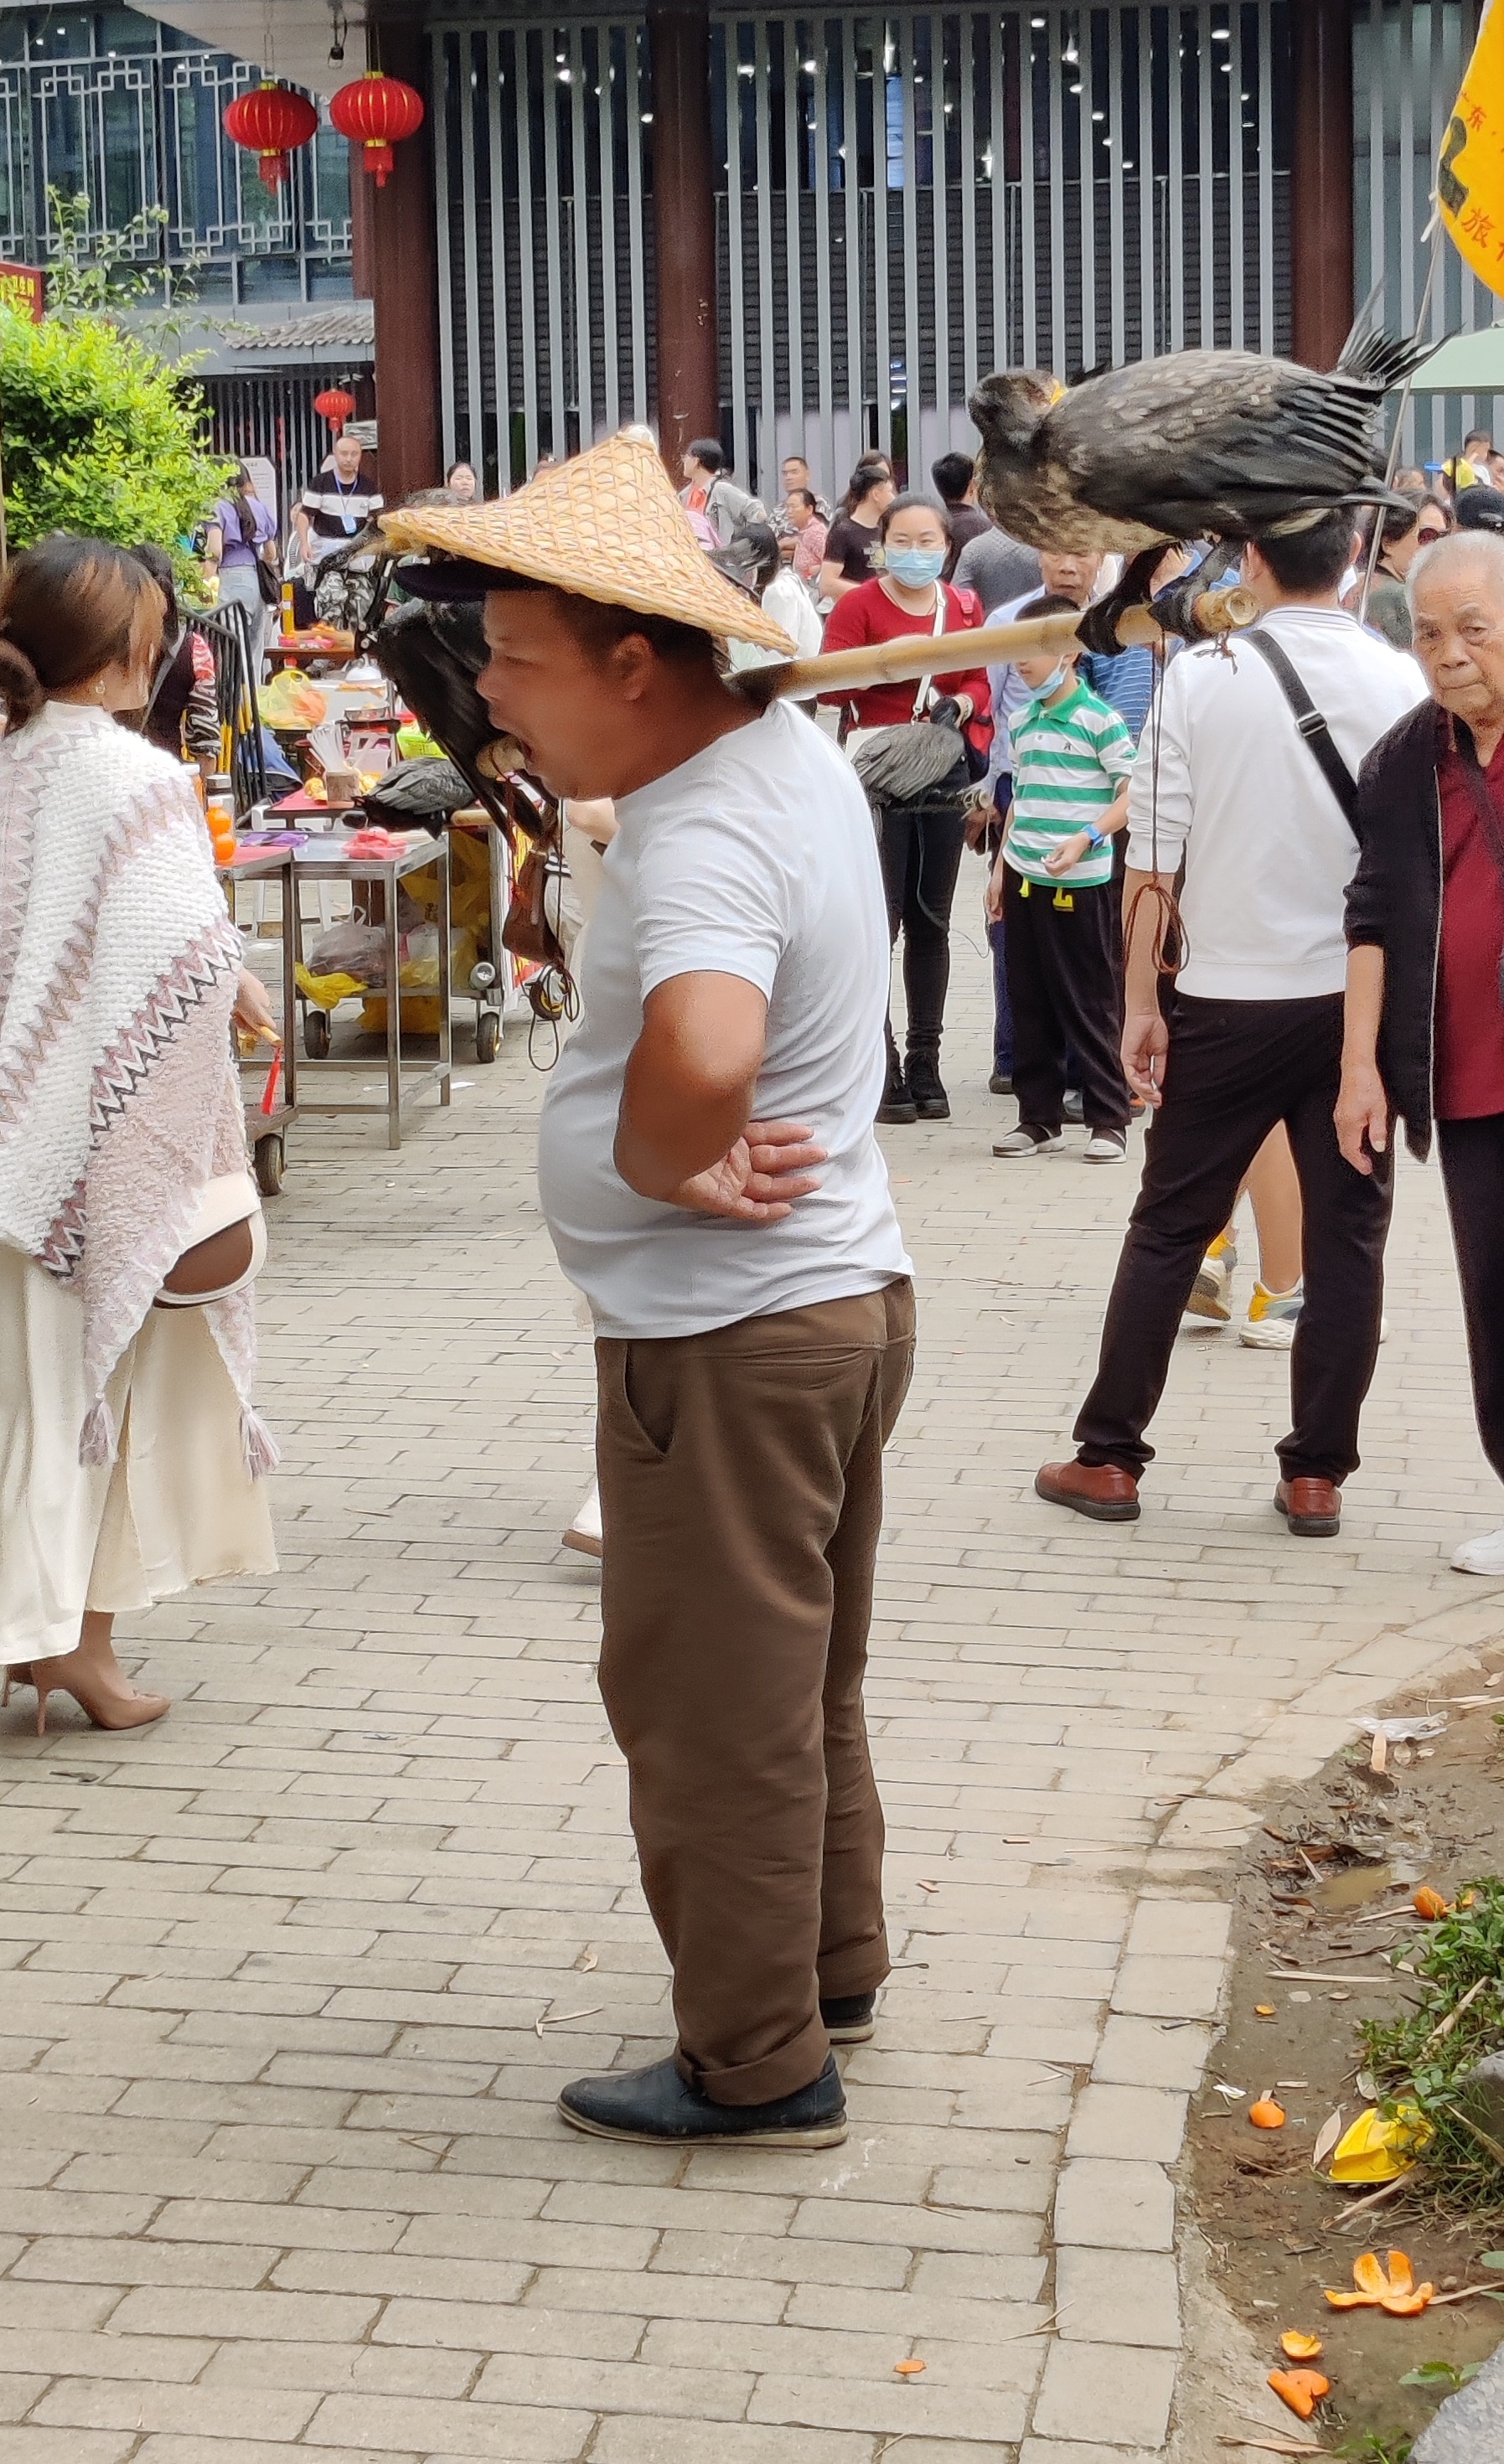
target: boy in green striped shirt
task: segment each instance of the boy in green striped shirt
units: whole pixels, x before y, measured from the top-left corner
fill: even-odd
[[[993,1154],[1010,1160],[1064,1151],[1063,1113],[1068,1051],[1079,1058],[1087,1142],[1084,1160],[1106,1162],[1123,1159],[1132,1101],[1121,1066],[1122,951],[1118,898],[1113,881],[1113,836],[1124,824],[1134,744],[1122,718],[1076,677],[1076,649],[1014,663],[1031,696],[1010,722],[1013,800],[986,894],[987,916],[1004,924],[1006,966],[1015,1023],[1014,1089],[1019,1105],[1018,1126],[994,1145]],[[1072,602],[1046,594],[1019,611],[1020,619],[1076,610]]]

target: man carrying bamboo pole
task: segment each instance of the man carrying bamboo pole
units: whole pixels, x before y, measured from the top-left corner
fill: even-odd
[[[698,550],[651,444],[628,434],[582,454],[499,504],[403,516],[388,528],[467,561],[402,571],[425,596],[483,597],[491,659],[478,683],[493,718],[556,796],[613,798],[618,821],[584,959],[583,1024],[564,1048],[542,1111],[539,1181],[564,1270],[586,1292],[596,1328],[604,1543],[601,1692],[626,1759],[644,1892],[674,1968],[675,2055],[644,2069],[574,2081],[559,2100],[564,2120],[593,2134],[652,2143],[825,2146],[846,2136],[845,2097],[829,2046],[871,2035],[874,1996],[889,1969],[880,1884],[884,1827],[867,1747],[862,1693],[881,1497],[881,1457],[910,1380],[915,1323],[910,1269],[873,1125],[884,1082],[889,933],[869,806],[852,769],[826,736],[785,700],[760,714],[719,673],[717,635],[792,647]]]

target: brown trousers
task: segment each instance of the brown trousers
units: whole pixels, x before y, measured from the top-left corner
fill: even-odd
[[[882,1501],[881,1457],[911,1379],[915,1320],[912,1286],[902,1278],[879,1292],[755,1318],[686,1339],[598,1340],[598,1462],[604,1521],[602,1695],[630,1772],[631,1819],[647,1903],[673,1965],[679,2070],[717,2102],[745,2106],[790,2095],[817,2078],[829,2051],[817,2002],[874,1991],[889,1970],[881,1895],[883,1821],[868,1749],[862,1693]]]

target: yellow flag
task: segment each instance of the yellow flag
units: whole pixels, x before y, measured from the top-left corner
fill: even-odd
[[[1493,291],[1504,296],[1504,0],[1489,0],[1441,151],[1437,180],[1438,204],[1445,227],[1470,269]]]

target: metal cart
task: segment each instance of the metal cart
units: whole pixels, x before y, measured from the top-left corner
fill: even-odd
[[[384,1104],[303,1095],[299,1109],[309,1113],[387,1113],[388,1147],[401,1148],[403,1109],[427,1088],[437,1087],[441,1106],[450,1106],[452,1074],[450,852],[448,839],[420,831],[411,833],[399,855],[385,858],[349,856],[329,837],[313,840],[293,854],[290,913],[293,919],[294,964],[301,959],[302,926],[297,886],[301,880],[378,883],[384,886],[384,924],[387,939],[387,982],[381,993],[387,1004],[387,1096]],[[437,1062],[404,1067],[401,1045],[401,1001],[396,889],[403,877],[434,868],[438,886],[438,966],[439,1052]],[[305,1084],[317,1085],[326,1072],[370,1071],[368,1059],[317,1057],[305,1062]]]

